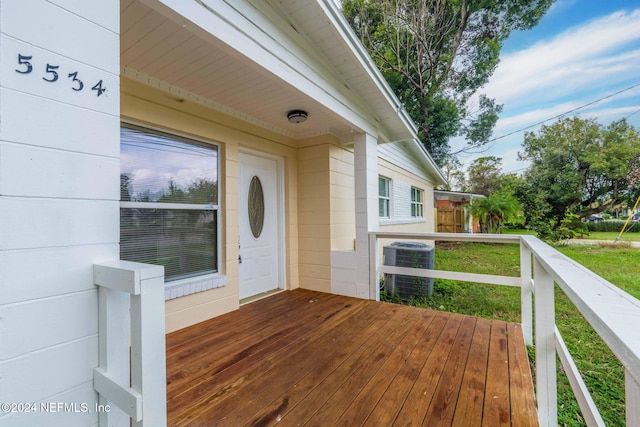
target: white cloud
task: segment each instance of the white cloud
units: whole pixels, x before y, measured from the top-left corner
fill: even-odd
[[[548,16],[569,8],[574,4],[575,4],[577,0],[557,0],[551,5],[547,13]]]
[[[480,152],[462,155],[460,159],[466,168],[475,158],[491,155],[502,158],[502,172],[522,172],[529,164],[517,160],[524,135],[524,127],[528,131],[537,131],[542,120],[549,124],[556,121],[555,117],[565,114],[569,116],[577,114],[584,118],[595,118],[605,126],[611,121],[632,115],[629,122],[640,127],[640,113],[632,114],[640,109],[640,86],[615,94],[640,82],[640,8],[633,11],[617,12],[568,29],[549,39],[543,40],[526,49],[502,56],[501,61],[493,76],[482,92],[505,106],[492,135],[497,138]],[[558,0],[547,14],[567,12],[568,7],[579,7],[577,0]],[[465,142],[460,138],[455,138],[450,141],[453,153],[463,147]]]
[[[636,104],[636,105],[614,108],[603,109],[595,111],[588,111],[583,114],[582,113],[582,117],[589,118],[597,118],[600,123],[605,124],[612,121],[617,120],[621,117],[626,117],[631,115],[635,113],[639,115],[640,108],[640,104]]]
[[[503,57],[491,80],[484,89],[487,94],[501,103],[517,102],[524,99],[544,100],[562,95],[587,85],[601,86],[605,83],[614,82],[629,77],[629,73],[640,68],[640,50],[625,52],[620,50],[640,40],[640,9],[631,12],[617,12],[613,14],[567,30],[550,40],[540,42],[529,48]]]
[[[578,114],[584,117],[596,117],[603,124],[631,114],[640,108],[638,101],[640,97],[640,86],[612,97],[587,105],[608,95],[604,94],[593,94],[587,99],[579,99],[557,103],[547,108],[538,108],[511,115],[500,119],[494,129],[494,135],[498,137],[505,134],[526,128],[541,122],[552,123],[557,116],[565,115],[570,116]],[[631,104],[625,102],[625,106],[618,106],[617,102],[631,101]]]

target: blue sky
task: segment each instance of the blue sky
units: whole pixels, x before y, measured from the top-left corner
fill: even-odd
[[[528,165],[516,160],[525,133],[519,130],[605,97],[606,99],[567,115],[579,114],[582,118],[595,118],[604,125],[624,117],[633,125],[640,129],[640,0],[557,0],[536,28],[528,31],[513,33],[503,46],[500,63],[489,83],[481,91],[505,106],[494,131],[494,140],[486,151],[460,157],[466,166],[475,158],[490,155],[502,157],[503,172],[522,172]],[[459,145],[459,141],[450,141],[454,151]],[[617,95],[608,96],[636,85],[636,86]],[[537,131],[539,125],[526,130]]]

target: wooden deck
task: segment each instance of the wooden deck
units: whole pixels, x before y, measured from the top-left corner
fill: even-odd
[[[466,316],[301,290],[282,293],[251,303],[234,312],[167,335],[167,376],[168,422],[170,426],[308,425],[313,426],[397,425],[460,426],[537,426],[533,388],[524,342],[518,325]]]

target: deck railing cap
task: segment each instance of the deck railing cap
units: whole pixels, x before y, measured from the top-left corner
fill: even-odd
[[[164,267],[160,266],[121,260],[115,260],[98,264],[94,264],[94,284],[120,290],[135,295],[140,294],[140,282],[146,280],[162,277],[164,277]]]

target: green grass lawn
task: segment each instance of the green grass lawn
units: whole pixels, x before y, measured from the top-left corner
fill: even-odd
[[[589,235],[584,236],[584,239],[595,240],[603,240],[613,242],[619,236],[619,232],[590,232]],[[620,236],[620,241],[640,241],[640,233],[635,232],[633,233],[627,232],[629,233],[623,233],[621,237]]]
[[[556,323],[588,386],[607,426],[623,426],[625,422],[624,407],[624,371],[620,363],[558,287],[556,293]],[[512,287],[476,284],[437,279],[435,283],[433,296],[428,300],[422,299],[408,302],[414,305],[476,316],[520,322],[520,289]],[[519,248],[516,244],[446,243],[438,245],[435,251],[435,264],[437,269],[446,270],[519,276]],[[640,299],[640,276],[637,269],[640,262],[640,250],[617,247],[564,246],[557,249],[636,297]],[[586,426],[562,369],[558,364],[559,375],[558,380],[559,426]]]
[[[608,241],[613,243],[618,236],[619,236],[619,232],[590,232],[589,234],[579,238],[590,240],[599,240]],[[640,233],[636,232],[626,232],[628,233],[623,233],[619,241],[640,241]],[[503,232],[505,234],[524,234],[535,235],[535,232],[528,230],[515,229],[513,230],[504,229]]]

